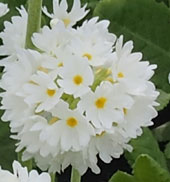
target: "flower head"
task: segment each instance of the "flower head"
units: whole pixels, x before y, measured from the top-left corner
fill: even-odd
[[[53,0],[53,14],[48,13],[47,8],[45,7],[43,8],[43,12],[52,19],[50,24],[52,25],[50,26],[54,26],[59,22],[57,21],[61,21],[65,24],[66,28],[67,26],[69,27],[74,25],[80,20],[86,16],[89,11],[87,9],[87,11],[85,10],[86,6],[85,4],[85,6],[81,8],[81,5],[80,0],[74,0],[73,6],[71,11],[69,13],[68,11],[68,7],[67,0],[61,0],[60,4],[59,1],[60,0]]]

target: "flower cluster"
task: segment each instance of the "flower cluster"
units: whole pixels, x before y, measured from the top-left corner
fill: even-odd
[[[158,115],[154,107],[157,103],[155,101],[158,95],[153,83],[149,80],[153,76],[156,65],[149,65],[149,61],[142,61],[142,53],[132,53],[133,47],[133,42],[129,41],[123,44],[123,36],[120,36],[117,40],[116,36],[108,31],[109,21],[105,20],[99,21],[97,17],[85,21],[80,25],[75,26],[77,22],[83,18],[89,12],[85,10],[86,5],[82,8],[80,4],[80,0],[75,0],[71,12],[67,11],[68,6],[66,0],[59,1],[53,0],[53,14],[48,13],[47,8],[42,9],[51,19],[50,26],[44,26],[39,33],[34,33],[32,37],[32,41],[39,51],[24,49],[24,44],[26,32],[26,27],[27,13],[23,7],[19,11],[21,16],[12,17],[12,23],[8,22],[5,23],[5,30],[0,34],[3,44],[0,48],[0,53],[9,56],[2,61],[0,65],[5,66],[4,71],[0,85],[5,91],[1,94],[2,98],[2,107],[5,111],[2,120],[10,122],[11,132],[15,135],[11,136],[18,141],[16,152],[24,149],[23,160],[34,158],[38,166],[43,170],[47,169],[51,172],[61,171],[71,164],[76,169],[82,174],[90,167],[94,173],[99,173],[100,169],[97,165],[97,156],[107,164],[114,158],[119,158],[125,148],[131,152],[132,148],[128,143],[131,138],[135,138],[142,134],[142,128],[153,124],[151,120]],[[9,35],[11,31],[15,32],[12,37]]]
[[[1,182],[49,182],[51,181],[50,177],[48,173],[43,173],[40,175],[36,172],[38,171],[32,170],[32,171],[28,173],[28,171],[26,167],[22,167],[19,162],[15,161],[13,163],[13,170],[14,174],[13,174],[6,170],[2,170],[0,167],[0,176]]]

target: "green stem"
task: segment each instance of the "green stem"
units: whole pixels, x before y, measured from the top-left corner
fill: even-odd
[[[23,167],[27,167],[28,171],[31,171],[32,169],[32,160],[24,161],[22,161],[22,155],[23,151],[21,151],[17,153],[18,160]]]
[[[81,177],[79,173],[76,169],[72,168],[71,178],[71,182],[81,182]]]
[[[58,177],[57,179],[56,173],[52,173],[50,174],[51,178],[51,182],[58,182]]]
[[[40,30],[41,24],[41,18],[42,10],[41,12],[42,4],[42,0],[29,0],[28,3],[28,20],[27,29],[26,40],[25,47],[31,49],[36,49],[32,42],[31,38],[34,32],[38,32]]]

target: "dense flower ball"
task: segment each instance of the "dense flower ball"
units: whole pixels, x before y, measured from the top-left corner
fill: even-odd
[[[29,172],[28,171],[26,167],[22,167],[19,162],[15,161],[13,163],[13,170],[14,174],[13,174],[10,172],[6,170],[0,169],[0,178],[1,182],[51,182],[51,181],[50,177],[48,173],[43,173],[39,175],[37,171],[33,170]]]
[[[0,51],[8,47],[6,54],[10,57],[10,61],[1,61],[5,68],[0,85],[5,91],[1,94],[2,98],[2,108],[5,112],[2,118],[5,121],[10,121],[11,132],[14,133],[13,137],[19,141],[16,150],[20,151],[24,149],[23,160],[34,158],[38,166],[44,170],[48,169],[50,172],[54,172],[63,170],[71,164],[75,168],[82,174],[85,173],[88,167],[95,173],[99,173],[100,169],[97,165],[97,156],[107,164],[114,158],[118,158],[123,154],[124,150],[132,151],[132,147],[128,143],[131,138],[135,138],[142,134],[142,127],[146,127],[152,125],[152,119],[158,115],[154,107],[158,103],[154,102],[159,94],[155,89],[155,86],[150,80],[154,73],[155,65],[149,65],[149,61],[143,61],[141,52],[133,53],[133,42],[129,41],[123,44],[123,35],[118,38],[108,31],[109,21],[105,20],[100,21],[95,17],[89,20],[85,20],[80,26],[72,27],[87,14],[85,7],[81,8],[80,1],[75,0],[71,12],[67,12],[67,4],[66,0],[59,1],[53,0],[53,14],[49,14],[45,7],[44,12],[51,17],[51,27],[44,26],[39,33],[34,33],[32,37],[33,44],[37,47],[40,52],[23,49],[23,45],[26,25],[22,23],[27,19],[27,14],[24,9],[20,10],[21,16],[15,17],[12,24],[6,22],[6,29],[1,35],[4,45],[0,47]],[[19,37],[20,43],[8,38],[10,25],[17,29],[22,26],[23,30],[22,34],[15,33]],[[12,46],[15,41],[15,47]],[[18,20],[16,25],[15,20]]]

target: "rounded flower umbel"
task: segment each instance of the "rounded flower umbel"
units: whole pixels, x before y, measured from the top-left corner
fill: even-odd
[[[150,80],[154,73],[155,65],[149,65],[149,61],[142,61],[142,54],[138,52],[133,54],[133,42],[129,41],[123,44],[123,36],[117,39],[113,33],[109,33],[108,27],[110,22],[106,20],[99,21],[97,17],[92,18],[76,25],[78,21],[85,17],[89,10],[85,11],[86,5],[82,7],[79,0],[74,0],[72,9],[68,13],[68,5],[66,0],[53,0],[53,14],[48,13],[46,8],[42,9],[51,19],[51,27],[46,25],[42,27],[41,31],[32,35],[32,42],[39,51],[27,50],[24,48],[26,31],[27,13],[23,7],[19,10],[21,16],[12,17],[12,23],[6,21],[4,32],[0,33],[3,44],[0,48],[0,54],[8,57],[1,61],[0,65],[4,66],[4,73],[1,80],[0,85],[4,92],[0,94],[2,98],[1,109],[5,110],[2,120],[10,122],[12,137],[18,141],[16,152],[23,150],[23,160],[28,160],[33,158],[37,165],[43,170],[49,170],[49,172],[60,172],[70,165],[79,171],[82,176],[89,167],[95,173],[99,173],[100,169],[97,165],[98,157],[107,164],[114,158],[119,158],[125,149],[131,151],[132,147],[128,143],[131,138],[135,138],[142,134],[142,128],[153,124],[152,119],[158,114],[154,107],[158,103],[154,102],[159,94],[155,89],[155,86]],[[47,177],[42,178],[37,176],[38,174],[32,176],[27,173],[27,178],[34,181],[49,182]],[[7,174],[4,182],[11,180],[18,182],[20,180],[20,176],[4,173],[2,174]]]

